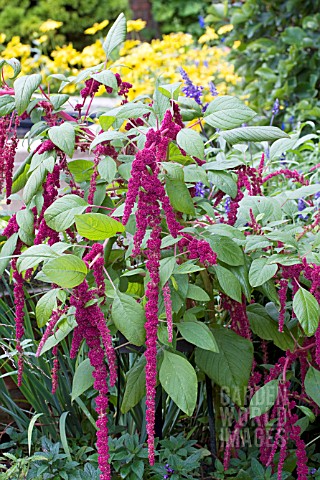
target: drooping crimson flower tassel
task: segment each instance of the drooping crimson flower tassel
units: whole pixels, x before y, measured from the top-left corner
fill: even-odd
[[[163,293],[165,309],[167,322],[168,340],[168,342],[172,343],[173,335],[173,328],[172,309],[172,305],[170,289],[168,282],[164,285],[163,289]]]
[[[282,279],[280,280],[279,299],[280,303],[279,322],[279,327],[278,325],[279,332],[283,332],[285,316],[286,308],[286,302],[288,286],[288,280],[286,279]]]
[[[53,311],[52,314],[51,318],[48,323],[45,331],[39,343],[36,353],[36,357],[40,356],[44,345],[53,332],[56,325],[63,312],[64,311]]]
[[[101,345],[100,333],[96,316],[98,310],[102,313],[100,309],[95,305],[84,307],[92,298],[92,294],[88,288],[88,284],[85,280],[82,284],[75,288],[74,293],[70,300],[70,304],[76,307],[75,317],[78,325],[76,332],[77,338],[81,337],[85,339],[89,349],[88,357],[93,368],[94,387],[98,392],[96,399],[96,410],[98,415],[97,426],[98,427],[97,438],[98,466],[101,472],[100,480],[111,480],[111,471],[109,461],[108,436],[107,411],[108,407],[108,390],[107,377],[108,375],[105,363],[105,352]]]
[[[4,182],[5,182],[6,190],[7,204],[11,203],[8,197],[10,197],[12,189],[12,180],[14,164],[14,161],[18,144],[17,132],[17,128],[20,122],[20,118],[13,113],[11,115],[7,115],[3,117],[0,117],[0,191],[2,191]]]
[[[14,294],[15,314],[16,336],[16,346],[18,353],[18,386],[21,386],[22,382],[23,366],[23,350],[21,345],[21,341],[23,337],[24,333],[24,305],[25,299],[24,294],[23,283],[24,283],[22,275],[18,272],[17,267],[17,258],[13,258],[11,262],[13,273],[13,278],[15,282],[14,287]]]
[[[53,355],[53,366],[51,374],[52,378],[52,394],[55,394],[58,387],[58,374],[59,368],[58,349],[58,345],[54,346],[52,351]]]

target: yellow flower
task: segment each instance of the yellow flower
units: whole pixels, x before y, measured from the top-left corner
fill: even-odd
[[[0,33],[0,44],[3,44],[5,42],[6,36],[4,33]]]
[[[63,25],[63,22],[56,21],[51,19],[49,19],[43,23],[39,28],[40,31],[45,33],[45,32],[58,29],[59,28]]]
[[[232,24],[229,24],[225,25],[219,28],[218,33],[217,31],[218,35],[222,35],[227,33],[233,30],[233,26]]]
[[[218,39],[218,36],[213,28],[209,27],[207,27],[205,32],[198,40],[200,44],[206,43],[207,42],[211,42],[209,41],[214,40]]]
[[[48,36],[47,35],[44,35],[40,36],[37,40],[39,44],[45,43],[48,39]]]
[[[91,27],[87,28],[84,32],[85,34],[92,35],[96,34],[98,31],[102,30],[109,24],[109,20],[105,20],[100,23],[93,23],[95,24]]]
[[[138,32],[145,28],[147,22],[141,19],[136,19],[138,20],[131,20],[127,21],[127,31],[128,33],[134,31]]]
[[[236,49],[241,45],[241,41],[238,40],[234,42],[232,48]]]

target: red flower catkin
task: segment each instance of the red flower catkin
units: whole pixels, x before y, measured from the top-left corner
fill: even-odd
[[[163,288],[163,293],[165,309],[167,322],[168,340],[168,342],[172,343],[173,335],[173,329],[172,308],[172,303],[171,298],[170,287],[168,283],[166,283]]]

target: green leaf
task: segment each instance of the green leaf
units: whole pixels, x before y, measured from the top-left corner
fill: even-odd
[[[177,180],[173,180],[167,177],[166,180],[166,186],[168,197],[169,195],[170,202],[173,208],[183,213],[191,215],[195,215],[195,211],[193,202],[190,194],[188,189],[183,181]]]
[[[48,131],[48,135],[51,141],[61,150],[66,153],[69,157],[73,156],[75,145],[75,132],[74,125],[65,121],[62,125],[51,127]]]
[[[250,418],[258,417],[270,410],[271,406],[272,408],[278,396],[278,380],[271,380],[259,389],[255,393],[251,399],[249,407],[250,413]]]
[[[176,140],[179,147],[183,149],[188,154],[196,157],[202,159],[204,158],[204,145],[202,140],[200,134],[193,130],[187,128],[183,128],[178,132]]]
[[[48,338],[45,343],[40,353],[40,355],[42,355],[46,352],[52,350],[53,347],[57,345],[65,338],[69,335],[69,334],[77,325],[76,321],[73,319],[71,320],[65,321],[64,328],[60,328],[61,326],[61,319],[59,323],[59,327],[55,332],[55,333]]]
[[[15,106],[15,98],[10,95],[2,95],[4,96],[0,96],[0,116],[4,116],[9,114],[14,110]]]
[[[94,373],[94,367],[91,366],[89,358],[87,358],[79,364],[75,371],[72,384],[71,400],[73,401],[92,386],[94,382],[93,371]]]
[[[26,204],[29,204],[32,199],[34,196],[40,189],[41,188],[46,176],[47,170],[43,162],[31,173],[25,185],[23,193],[23,197]]]
[[[128,412],[132,408],[144,397],[146,392],[145,379],[145,371],[146,361],[145,356],[142,356],[138,362],[128,371],[126,378],[126,385],[121,406],[121,412],[124,414]]]
[[[41,328],[45,326],[50,318],[51,318],[52,312],[57,306],[57,296],[60,289],[54,289],[49,291],[42,296],[37,303],[36,308],[36,318],[38,327]]]
[[[7,59],[1,58],[0,61],[0,68],[2,69],[4,65],[8,65],[13,69],[13,73],[14,73],[13,77],[9,77],[12,79],[15,79],[19,74],[21,71],[21,64],[19,60],[13,57],[14,58]]]
[[[72,461],[70,450],[68,444],[66,432],[66,420],[69,413],[70,412],[66,411],[61,414],[59,421],[59,430],[61,442],[64,451],[67,457],[68,461]]]
[[[178,99],[180,90],[180,86],[182,85],[182,82],[177,82],[175,83],[162,85],[158,86],[158,89],[162,94],[171,99],[177,100]]]
[[[117,92],[118,88],[117,80],[114,73],[112,71],[108,70],[104,70],[98,73],[91,74],[91,77],[100,83],[109,87],[110,87]]]
[[[80,214],[87,208],[88,204],[84,199],[74,194],[68,194],[54,201],[46,210],[44,214],[45,221],[49,227],[58,232],[64,231],[70,227],[74,222],[75,220],[75,215]]]
[[[28,436],[28,450],[29,456],[31,455],[32,437],[33,429],[36,422],[39,417],[43,415],[43,413],[39,413],[34,415],[29,424],[28,429],[27,438]]]
[[[214,337],[208,326],[202,322],[198,321],[184,321],[176,325],[179,331],[184,339],[193,344],[205,350],[213,352],[219,352],[219,349]]]
[[[288,138],[278,140],[273,143],[270,148],[270,160],[272,160],[279,157],[288,150],[290,150],[294,148],[294,146],[297,142],[297,138],[296,136]]]
[[[247,387],[251,372],[253,357],[253,348],[252,343],[248,340],[223,327],[217,327],[212,330],[219,349],[219,353],[215,353],[205,350],[197,348],[195,356],[196,364],[203,371],[226,392],[237,405],[243,406],[247,391]]]
[[[241,285],[239,281],[235,275],[226,268],[219,265],[212,266],[213,267],[217,277],[219,283],[222,290],[227,296],[240,303],[242,302],[242,292]]]
[[[107,59],[115,48],[116,48],[125,40],[127,29],[126,18],[122,12],[117,18],[114,23],[111,27],[109,31],[103,44],[103,49],[106,55]]]
[[[216,171],[210,171],[208,176],[211,182],[212,183],[218,188],[225,193],[233,198],[237,195],[238,187],[237,189],[237,184],[236,182],[230,174],[224,172]]]
[[[110,156],[106,156],[99,161],[98,166],[98,172],[102,179],[106,180],[110,184],[114,179],[116,175],[117,168],[116,163]]]
[[[90,150],[92,150],[98,145],[103,142],[107,141],[118,140],[122,140],[127,139],[127,135],[124,133],[117,131],[113,130],[111,131],[106,131],[98,135],[97,136],[93,141],[90,146]]]
[[[146,114],[151,112],[152,108],[142,102],[129,102],[123,105],[109,110],[105,113],[99,117],[99,121],[103,129],[106,124],[108,117],[114,117],[118,119],[122,119],[126,120],[129,118],[136,118],[141,117]]]
[[[145,341],[145,330],[144,326],[146,321],[144,309],[142,305],[136,302],[132,297],[120,292],[116,292],[112,308],[112,318],[117,328],[127,339],[131,343],[137,346],[143,345]]]
[[[205,120],[210,126],[224,130],[235,128],[252,119],[257,114],[240,100],[236,97],[225,95],[223,96],[219,96],[209,103],[204,116]]]
[[[197,395],[197,377],[194,369],[190,363],[183,357],[169,352],[165,350],[163,361],[160,368],[159,377],[161,385],[169,396],[183,412],[190,416],[191,416],[196,405]]]
[[[50,96],[50,101],[52,104],[54,108],[54,110],[59,110],[62,105],[67,102],[70,97],[69,95],[65,94],[56,94]]]
[[[204,268],[194,264],[192,261],[187,261],[180,265],[176,265],[174,272],[174,274],[184,275],[186,274],[193,273],[199,271],[204,270]]]
[[[252,287],[257,287],[263,284],[273,277],[276,273],[278,269],[278,264],[268,264],[268,258],[263,257],[263,258],[254,259],[250,267],[249,274],[249,282]]]
[[[21,229],[22,229],[31,236],[34,232],[34,216],[33,212],[29,209],[25,208],[26,209],[20,210],[16,213],[16,217],[17,223]]]
[[[308,396],[319,406],[320,406],[320,371],[311,366],[310,366],[306,375],[304,383],[305,389]]]
[[[295,190],[293,190],[285,192],[286,196],[290,199],[298,199],[302,197],[307,197],[315,194],[319,192],[319,185],[317,184],[313,184],[315,185],[310,185],[301,187]]]
[[[312,336],[316,331],[319,323],[320,309],[319,305],[315,297],[308,291],[300,286],[293,299],[293,310],[303,329],[305,333],[308,337]]]
[[[72,288],[82,283],[86,276],[87,272],[87,268],[85,263],[79,258],[74,255],[69,254],[67,255],[63,255],[57,258],[51,260],[45,264],[42,270],[45,275],[54,283],[64,288]]]
[[[28,107],[31,97],[34,92],[39,86],[41,82],[42,78],[40,74],[32,74],[30,75],[22,76],[16,79],[13,85],[15,92],[15,102],[16,108],[18,115],[22,115]]]
[[[227,131],[220,132],[219,135],[225,139],[228,143],[232,144],[239,143],[247,141],[257,142],[268,141],[273,141],[282,138],[289,138],[289,135],[288,135],[277,127],[244,127],[240,128],[237,128]]]
[[[93,162],[90,160],[86,160],[78,159],[80,160],[75,160],[68,163],[68,168],[70,172],[71,172],[73,176],[75,181],[80,183],[86,181],[90,181],[91,178],[93,173]]]
[[[285,325],[283,332],[279,332],[278,324],[270,317],[263,306],[258,304],[252,304],[247,307],[247,314],[250,324],[253,333],[257,335],[261,338],[265,340],[272,341],[276,346],[284,351],[288,350],[288,349],[292,351],[294,348],[294,341],[289,332],[288,328]]]
[[[187,297],[188,298],[198,301],[202,302],[206,302],[210,301],[210,297],[209,296],[203,289],[198,286],[193,284],[189,284],[188,288]]]
[[[104,240],[112,237],[117,233],[122,232],[126,229],[121,223],[110,217],[106,215],[98,213],[87,213],[89,214],[75,215],[76,227],[79,234],[84,237],[90,240]]]
[[[160,287],[162,288],[167,282],[170,278],[175,268],[176,264],[176,258],[174,257],[167,257],[160,260],[160,268],[159,272],[160,278]]]
[[[16,248],[18,237],[18,233],[14,233],[4,244],[1,250],[0,257],[0,276],[3,274]]]
[[[216,253],[219,260],[227,264],[232,266],[236,266],[243,265],[244,261],[244,258],[242,250],[231,238],[218,235],[211,235],[208,240],[213,251]]]
[[[36,266],[43,261],[49,260],[58,257],[58,255],[50,246],[41,244],[39,245],[34,245],[29,248],[22,253],[19,257],[17,263],[17,267],[19,272],[27,270]]]

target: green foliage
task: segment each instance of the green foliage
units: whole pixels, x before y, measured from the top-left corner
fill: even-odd
[[[36,2],[29,0],[12,0],[9,4],[3,0],[0,0],[0,18],[1,32],[6,34],[8,38],[18,34],[24,42],[31,41],[29,40],[42,23],[49,19],[52,19],[64,23],[55,35],[55,42],[61,44],[64,42],[72,42],[77,49],[81,48],[87,44],[92,40],[92,36],[83,34],[84,30],[95,23],[108,19],[110,22],[115,19],[120,12],[129,10],[127,0],[122,0],[118,1],[112,0],[106,4],[96,0],[59,0],[55,1],[54,8],[44,0],[37,0]]]
[[[230,56],[238,73],[243,79],[241,92],[249,96],[249,104],[261,113],[270,112],[274,101],[278,98],[282,106],[287,108],[280,117],[287,122],[291,115],[304,119],[319,119],[320,114],[319,103],[319,80],[318,71],[319,45],[320,5],[319,1],[309,0],[301,3],[297,0],[291,0],[283,2],[275,2],[267,0],[246,0],[240,3],[235,2],[230,6],[227,15],[230,23],[234,25],[234,30],[227,35],[227,43],[232,45],[234,41],[241,41],[240,46],[232,51]],[[212,17],[207,18],[215,18],[213,10],[211,6]]]

